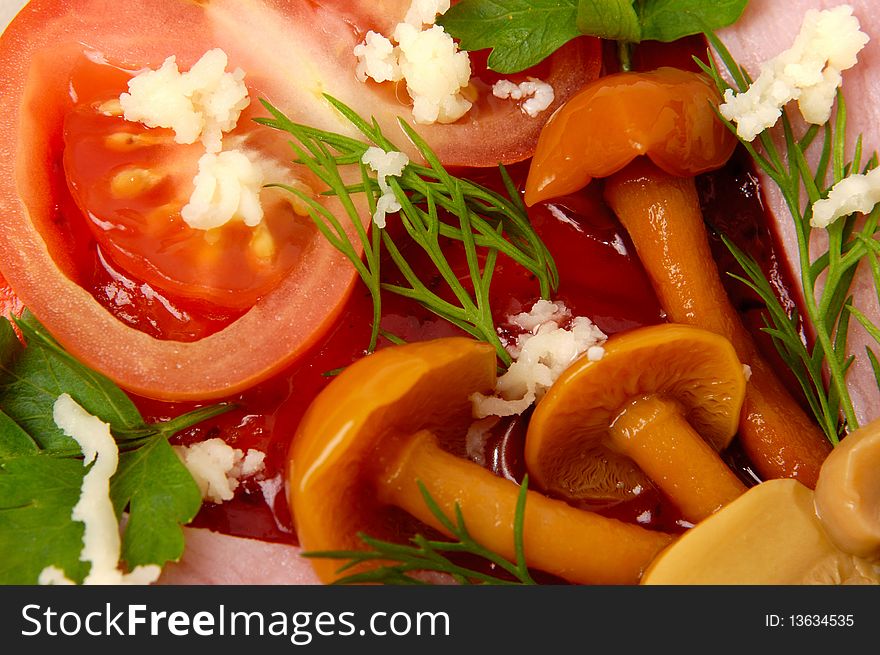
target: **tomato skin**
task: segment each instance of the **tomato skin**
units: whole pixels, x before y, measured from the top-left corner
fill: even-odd
[[[15,293],[0,275],[0,316],[9,319],[13,317],[20,317],[24,308],[22,303]]]
[[[602,78],[583,89],[549,120],[541,134],[526,186],[526,202],[530,205],[541,200],[573,192],[585,186],[595,177],[605,177],[620,170],[636,157],[646,155],[659,167],[672,175],[691,176],[719,168],[732,154],[737,141],[713,112],[720,98],[715,87],[705,76],[672,68],[662,68],[644,73],[620,73]]]

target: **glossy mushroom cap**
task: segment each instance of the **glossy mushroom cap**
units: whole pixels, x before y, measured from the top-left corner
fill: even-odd
[[[813,495],[810,489],[795,480],[779,479],[761,483],[689,531],[656,558],[642,579],[643,584],[663,585],[724,584],[770,584],[774,585],[809,584],[877,584],[880,580],[880,570],[869,562],[839,550],[828,537],[813,509]]]
[[[633,402],[659,399],[666,406],[673,405],[697,433],[716,450],[726,447],[736,432],[745,389],[745,382],[742,367],[731,344],[722,337],[701,329],[682,325],[664,324],[617,335],[606,343],[604,356],[597,362],[584,357],[566,370],[535,409],[526,439],[525,460],[530,476],[546,491],[567,497],[589,498],[594,491],[599,498],[609,490],[633,484],[632,462],[619,453],[619,448],[608,436],[614,424],[624,412],[631,412]]]
[[[312,403],[294,435],[289,461],[289,499],[299,540],[305,550],[348,550],[364,548],[356,533],[363,531],[378,538],[393,539],[397,536],[396,512],[379,501],[376,481],[394,461],[411,435],[427,429],[443,440],[445,435],[464,434],[471,420],[470,394],[492,390],[496,375],[496,356],[493,346],[466,338],[450,338],[385,349],[363,358],[345,369]],[[313,563],[321,579],[333,580],[340,563],[316,558]]]
[[[880,420],[876,420],[844,438],[822,465],[815,493],[816,510],[828,534],[840,549],[861,557],[880,558]]]
[[[715,114],[720,97],[713,83],[705,76],[673,68],[662,68],[640,74],[630,72],[601,77],[574,96],[553,115],[542,131],[528,176],[525,199],[528,205],[550,198],[574,192],[584,187],[594,178],[606,177],[622,169],[638,156],[646,155],[659,167],[670,174],[688,177],[717,168],[724,164],[733,152],[737,140]]]

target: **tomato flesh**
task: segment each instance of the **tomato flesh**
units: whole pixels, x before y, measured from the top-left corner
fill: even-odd
[[[309,218],[296,215],[279,190],[260,227],[252,228],[235,219],[220,228],[205,230],[189,227],[181,217],[180,210],[188,201],[204,146],[176,144],[170,129],[151,128],[110,113],[104,108],[125,91],[130,74],[114,67],[84,59],[73,73],[71,84],[77,103],[65,119],[64,169],[70,190],[102,252],[121,268],[156,288],[186,298],[205,300],[225,308],[247,308],[272,289],[293,266],[314,231]],[[231,138],[244,139],[252,121],[243,118]]]

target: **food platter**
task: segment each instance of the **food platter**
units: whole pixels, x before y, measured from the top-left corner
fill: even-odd
[[[724,1],[711,16],[693,8],[662,13],[649,0],[609,17],[569,3],[338,1],[169,3],[34,0],[13,20],[20,2],[0,6],[0,58],[9,88],[0,101],[0,301],[0,497],[0,582],[8,584],[265,584],[368,583],[780,584],[880,582],[877,488],[880,295],[875,125],[859,111],[880,53],[880,26],[862,2],[836,7],[804,0],[783,12],[768,0]],[[780,34],[773,48],[754,46],[768,28]]]

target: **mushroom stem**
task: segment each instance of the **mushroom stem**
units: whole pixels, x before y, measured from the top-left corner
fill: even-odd
[[[686,520],[697,523],[744,493],[746,488],[721,459],[715,451],[689,424],[677,403],[653,395],[635,400],[625,408],[610,427],[609,436],[614,447],[635,461],[657,487],[661,489],[681,511]]]
[[[752,374],[747,389],[739,433],[744,449],[763,477],[793,477],[811,487],[815,486],[821,465],[831,448],[822,433],[785,389],[758,351],[727,296],[712,257],[693,179],[669,175],[642,158],[609,178],[605,190],[606,199],[628,232],[658,296],[671,321],[697,326],[724,336],[733,344],[741,361],[751,367]]]
[[[517,485],[478,466],[441,450],[432,432],[423,430],[409,438],[379,477],[377,488],[380,502],[397,506],[439,531],[449,534],[426,505],[418,487],[420,481],[447,516],[455,516],[456,504],[466,518],[466,526],[473,538],[487,548],[511,560],[515,560],[513,525],[519,490]],[[576,508],[528,490],[523,535],[524,553],[528,566],[553,574],[575,583],[600,584],[635,584],[655,556],[672,541],[671,535],[646,529]]]

